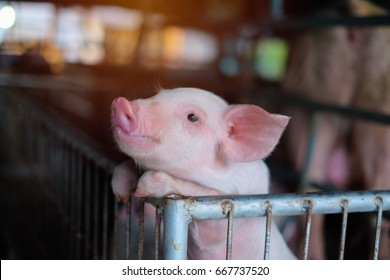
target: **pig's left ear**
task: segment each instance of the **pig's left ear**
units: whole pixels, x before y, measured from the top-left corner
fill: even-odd
[[[248,162],[264,158],[271,153],[277,144],[290,118],[282,115],[271,114],[257,106],[253,105],[233,105],[228,108],[223,117],[226,127],[227,133],[222,142],[222,149],[224,154],[229,160],[239,162]]]

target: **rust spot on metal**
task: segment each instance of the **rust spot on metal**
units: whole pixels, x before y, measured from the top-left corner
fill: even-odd
[[[229,213],[229,211],[230,211],[234,208],[233,203],[232,201],[228,200],[223,200],[220,204],[222,209],[222,213],[225,214]]]

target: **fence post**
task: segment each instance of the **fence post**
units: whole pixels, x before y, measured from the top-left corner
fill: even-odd
[[[177,259],[187,259],[187,251],[188,229],[188,225],[192,218],[189,216],[188,207],[186,207],[188,203],[188,199],[182,199],[178,200],[173,198],[166,198],[163,208],[163,224],[164,228],[163,245],[163,258],[172,260]]]

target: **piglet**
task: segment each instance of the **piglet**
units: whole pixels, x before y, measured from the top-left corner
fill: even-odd
[[[112,121],[115,139],[121,151],[133,158],[135,162],[146,170],[138,182],[135,193],[139,197],[161,197],[172,194],[187,196],[244,195],[269,193],[269,171],[262,159],[269,155],[275,147],[289,120],[286,116],[271,114],[255,105],[229,105],[221,98],[209,92],[194,88],[178,88],[170,90],[162,90],[156,95],[150,98],[131,101],[121,97],[114,100],[112,106]],[[207,220],[205,221],[193,221],[189,226],[188,259],[224,259],[226,255],[225,249],[227,221],[219,220]],[[265,217],[236,219],[234,226],[232,255],[232,259],[263,259],[264,245]],[[278,229],[273,226],[270,250],[270,259],[295,259]],[[124,197],[129,197],[121,183],[113,186],[114,192]],[[127,185],[127,192],[132,192],[131,186]]]

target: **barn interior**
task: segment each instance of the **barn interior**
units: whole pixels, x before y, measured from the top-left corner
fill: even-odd
[[[383,0],[304,1],[198,0],[179,1],[143,0],[115,1],[99,0],[60,0],[56,1],[0,1],[0,259],[113,259],[136,258],[136,239],[129,242],[125,231],[134,232],[138,218],[130,224],[122,215],[128,205],[118,205],[110,188],[113,167],[128,158],[119,151],[113,139],[110,116],[111,104],[116,97],[123,96],[131,100],[150,97],[163,88],[190,87],[202,88],[220,95],[230,103],[245,103],[256,104],[271,112],[284,114],[293,117],[277,148],[266,160],[272,174],[271,193],[297,193],[328,191],[390,190],[390,2]],[[372,213],[350,214],[345,259],[370,259],[373,251]],[[337,259],[341,215],[328,215],[318,228],[313,226],[311,247],[308,259]],[[301,221],[288,219],[279,222],[285,236],[296,255],[301,255]],[[382,236],[379,258],[390,259],[390,230],[389,209],[383,212]]]

